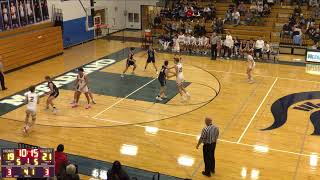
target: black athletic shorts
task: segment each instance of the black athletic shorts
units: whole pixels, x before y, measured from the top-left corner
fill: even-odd
[[[166,85],[166,80],[158,79],[160,83],[161,87],[167,86]]]
[[[135,62],[133,61],[127,60],[127,66],[131,66],[135,65]]]
[[[59,95],[59,91],[56,91],[52,93],[48,96],[51,96],[57,98]]]
[[[150,62],[155,63],[155,58],[150,58],[150,56],[147,60],[147,63],[152,63]]]

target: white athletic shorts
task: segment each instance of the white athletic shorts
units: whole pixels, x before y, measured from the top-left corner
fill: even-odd
[[[82,88],[80,87],[78,87],[77,90],[78,92],[87,93],[89,92],[89,90],[88,86],[86,86]]]

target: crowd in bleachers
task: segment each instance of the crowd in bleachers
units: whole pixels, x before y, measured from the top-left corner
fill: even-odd
[[[288,36],[292,38],[293,40],[293,44],[298,45],[302,45],[303,39],[304,37],[308,39],[312,39],[315,44],[320,41],[320,25],[317,26],[315,23],[315,19],[318,18],[318,13],[314,13],[312,14],[307,18],[305,18],[300,6],[297,5],[294,9],[293,12],[289,18],[289,20],[287,24],[286,22],[283,26],[281,34],[282,37]]]
[[[269,55],[270,49],[269,43],[264,44],[256,51],[254,40],[240,40],[238,37],[232,38],[231,33],[225,34],[224,25],[227,23],[239,25],[241,20],[239,17],[245,15],[244,24],[250,24],[256,18],[266,16],[270,13],[270,7],[268,3],[264,3],[263,0],[256,0],[258,1],[253,1],[251,6],[245,5],[244,2],[237,1],[234,3],[229,5],[224,19],[216,17],[216,10],[213,4],[203,7],[199,7],[195,1],[181,1],[173,3],[171,11],[168,7],[161,10],[160,15],[154,19],[154,24],[156,27],[161,25],[162,19],[171,19],[165,23],[162,23],[161,28],[165,31],[159,37],[160,50],[178,52],[201,55],[208,55],[210,52],[210,37],[207,33],[206,22],[211,21],[211,31],[219,34],[220,40],[218,41],[217,50],[218,56],[226,58],[243,58],[245,53],[250,51],[259,53],[258,57],[262,57],[262,51]]]

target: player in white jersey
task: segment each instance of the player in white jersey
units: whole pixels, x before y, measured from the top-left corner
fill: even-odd
[[[204,45],[203,50],[204,48],[204,55],[207,55],[208,53],[208,51],[211,47],[209,38],[207,36],[203,36]]]
[[[247,70],[248,80],[249,83],[254,83],[253,76],[252,78],[252,73],[255,67],[255,63],[254,59],[252,55],[253,54],[249,52],[248,54],[247,61],[248,66]]]
[[[29,91],[25,96],[26,110],[25,125],[23,130],[25,134],[28,134],[31,127],[35,124],[36,118],[37,105],[39,104],[39,97],[35,92],[35,86],[30,86],[29,89]],[[32,121],[30,124],[29,119],[31,115]]]
[[[185,41],[185,51],[188,53],[190,49],[191,42],[191,38],[190,34],[187,34],[185,37],[184,43]]]
[[[185,99],[187,98],[185,97],[186,95],[188,100],[190,97],[190,95],[186,90],[183,84],[184,82],[183,67],[181,61],[181,57],[177,58],[176,56],[174,59],[175,67],[174,65],[175,70],[176,80],[177,87],[181,96],[183,101],[187,100]]]
[[[81,93],[84,93],[86,97],[87,101],[87,104],[85,108],[88,109],[91,107],[90,104],[90,98],[88,84],[88,78],[86,74],[85,75],[84,70],[83,68],[79,68],[77,77],[76,84],[75,100],[72,106],[74,108],[78,106],[78,103]]]

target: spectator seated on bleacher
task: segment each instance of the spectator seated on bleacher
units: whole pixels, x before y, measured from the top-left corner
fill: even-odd
[[[309,27],[315,25],[315,20],[311,15],[307,20],[306,18],[306,23],[307,27],[305,28],[309,29]]]
[[[259,58],[257,59],[261,59],[262,57],[263,48],[265,44],[264,45],[264,40],[263,40],[260,38],[259,37],[255,44],[254,53],[254,58],[257,58],[257,53],[259,54]]]
[[[281,31],[280,37],[284,37],[282,36],[286,35],[291,37],[292,35],[292,30],[290,26],[288,25],[290,24],[284,24],[282,28],[282,33]]]
[[[314,9],[313,11],[313,15],[315,18],[319,18],[320,16],[320,5],[318,4],[317,4]]]
[[[253,15],[251,11],[249,10],[247,10],[245,14],[245,19],[246,25],[248,25],[252,23],[253,19]]]
[[[224,23],[222,19],[220,18],[218,18],[217,22],[216,20],[215,28],[215,32],[220,33],[222,34],[224,30]]]
[[[232,14],[232,20],[233,24],[238,25],[239,25],[240,21],[240,14],[236,9]]]
[[[294,16],[300,16],[301,12],[302,12],[301,7],[297,5],[294,9]]]
[[[294,45],[298,45],[301,46],[302,44],[302,36],[298,34],[296,35],[294,35],[293,38],[293,43]]]
[[[243,1],[242,0],[237,8],[238,12],[239,10],[240,15],[244,16],[242,15],[245,15],[246,9],[246,8]]]
[[[111,169],[109,169],[107,174],[108,176],[108,180],[129,180],[130,178],[128,174],[124,171],[120,162],[118,161],[114,161],[114,162]]]
[[[300,20],[299,24],[302,28],[303,27],[306,25],[306,21],[302,13],[300,16]]]
[[[231,57],[231,55],[232,51],[231,51],[234,46],[234,41],[230,33],[228,31],[226,37],[227,38],[225,38],[223,46],[224,52],[222,57],[224,58],[226,57],[226,53],[228,53],[227,59],[230,59]]]
[[[270,5],[267,4],[269,3],[265,3],[263,8],[263,12],[264,16],[267,16],[271,14],[271,10]]]
[[[256,3],[253,2],[250,7],[251,8],[249,8],[252,13],[255,14],[256,14],[258,8]]]
[[[156,27],[160,27],[161,23],[161,18],[158,16],[157,15],[154,19],[154,26]]]
[[[232,13],[233,13],[231,9],[229,8],[226,13],[225,16],[224,23],[228,22],[232,22]]]

